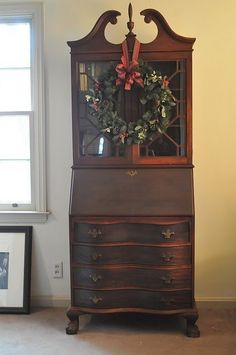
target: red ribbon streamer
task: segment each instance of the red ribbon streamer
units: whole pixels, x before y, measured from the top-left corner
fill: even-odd
[[[142,78],[140,72],[137,70],[139,65],[138,60],[139,51],[140,47],[140,43],[136,38],[135,40],[134,47],[132,56],[132,60],[133,61],[129,62],[129,58],[127,42],[126,40],[122,42],[122,48],[123,54],[121,58],[121,63],[116,66],[116,70],[118,74],[118,77],[116,81],[116,85],[120,85],[124,82],[125,86],[124,87],[125,90],[131,90],[131,86],[135,83],[136,83],[142,87],[144,87],[144,83]]]

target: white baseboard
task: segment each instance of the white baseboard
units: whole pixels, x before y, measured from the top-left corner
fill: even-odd
[[[70,299],[65,297],[61,297],[45,296],[32,296],[31,301],[31,306],[34,307],[65,307],[65,308],[69,307],[70,303]]]
[[[235,308],[236,310],[236,297],[196,297],[196,301],[198,308]],[[32,296],[31,303],[32,307],[65,307],[65,308],[69,307],[70,303],[70,299],[66,297],[41,296]]]
[[[236,309],[236,297],[196,297],[196,303],[199,309],[200,308],[214,308],[214,309],[218,308]]]

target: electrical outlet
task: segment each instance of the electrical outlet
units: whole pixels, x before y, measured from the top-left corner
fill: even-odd
[[[58,262],[54,264],[53,267],[53,278],[63,278],[63,262]]]

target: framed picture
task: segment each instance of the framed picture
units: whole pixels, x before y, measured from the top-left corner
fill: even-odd
[[[32,226],[0,226],[0,313],[30,313],[30,289],[31,267],[32,234]]]

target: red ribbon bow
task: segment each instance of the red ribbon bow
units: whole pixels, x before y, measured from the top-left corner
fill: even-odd
[[[121,63],[116,66],[116,70],[118,74],[118,78],[116,80],[116,85],[121,85],[124,81],[125,87],[124,85],[125,90],[131,90],[131,87],[133,84],[135,82],[142,87],[144,87],[144,85],[143,80],[139,71],[137,70],[139,65],[138,60],[139,51],[140,47],[140,43],[136,38],[133,51],[132,60],[133,61],[129,62],[128,48],[126,39],[122,44],[122,48],[123,54],[121,58]]]

